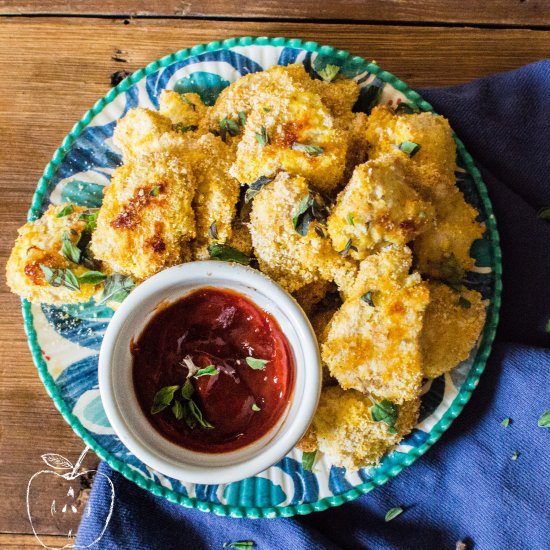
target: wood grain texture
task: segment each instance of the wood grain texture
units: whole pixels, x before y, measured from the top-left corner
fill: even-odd
[[[24,534],[0,534],[0,547],[3,550],[36,550],[37,548],[41,548],[37,540],[34,535]],[[64,537],[58,536],[50,536],[46,535],[46,536],[41,537],[42,542],[47,546],[51,548],[59,548],[66,544],[68,540]]]
[[[4,265],[16,235],[16,230],[23,222],[39,177],[64,136],[88,108],[110,88],[110,74],[121,69],[133,71],[170,52],[199,43],[241,35],[263,35],[297,37],[330,44],[376,61],[414,86],[457,84],[495,71],[511,69],[546,56],[550,50],[550,32],[543,31],[356,25],[347,25],[270,22],[257,23],[185,20],[134,20],[125,26],[122,20],[65,18],[18,18],[0,18],[0,220],[0,263]],[[22,325],[19,298],[11,295],[3,282],[0,289],[0,480],[0,532],[31,533],[25,507],[25,493],[28,479],[43,466],[40,455],[47,452],[57,452],[75,461],[84,445],[65,423],[44,390],[31,359]],[[40,532],[54,534],[61,532],[49,521],[48,512],[38,520]],[[25,540],[18,546],[9,538],[3,538],[15,547],[24,548]],[[113,61],[112,56],[128,60],[124,62]],[[89,455],[87,465],[95,461]]]
[[[512,25],[550,25],[550,0],[467,0],[460,2],[456,0],[318,0],[221,0],[73,0],[69,2],[61,0],[0,0],[0,14],[78,14],[122,16],[209,17],[290,19],[327,19],[362,21],[424,22],[436,22],[471,24]]]

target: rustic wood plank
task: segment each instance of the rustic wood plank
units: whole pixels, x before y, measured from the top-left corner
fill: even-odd
[[[467,0],[462,2],[434,0],[333,0],[329,2],[321,0],[302,0],[298,2],[291,0],[181,0],[74,0],[70,3],[60,0],[0,0],[0,14],[58,14],[128,16],[207,17],[290,19],[327,19],[365,21],[426,22],[513,25],[550,25],[550,2],[546,0]]]
[[[41,547],[34,535],[22,534],[0,534],[0,547],[3,550],[25,550],[30,549],[35,550]],[[46,535],[41,537],[42,542],[48,547],[53,548],[60,548],[67,544],[67,538],[59,536]]]
[[[454,84],[495,71],[509,69],[545,57],[550,49],[550,32],[542,31],[354,25],[332,25],[271,22],[258,23],[178,20],[134,20],[126,26],[121,20],[65,18],[21,18],[0,19],[0,179],[2,231],[0,235],[0,264],[4,265],[16,234],[16,228],[23,223],[33,191],[45,165],[72,125],[110,86],[110,73],[122,69],[133,71],[155,59],[180,48],[217,39],[250,34],[295,37],[331,44],[377,61],[415,86]],[[31,533],[24,502],[28,479],[44,466],[40,458],[45,452],[57,452],[75,461],[84,445],[64,422],[44,390],[31,360],[22,326],[19,300],[2,285],[0,289],[0,409],[0,488],[0,532]],[[51,521],[48,509],[36,522],[40,533],[56,534],[64,532]],[[112,56],[125,58],[127,62],[113,61]],[[87,465],[92,466],[95,460],[89,455]]]

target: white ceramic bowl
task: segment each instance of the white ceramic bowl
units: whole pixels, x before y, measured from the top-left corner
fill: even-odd
[[[186,263],[163,271],[142,283],[126,298],[113,317],[105,333],[99,356],[99,386],[104,409],[111,424],[118,437],[137,458],[157,471],[183,481],[205,484],[220,484],[239,480],[256,474],[273,465],[292,449],[306,431],[317,407],[321,385],[321,368],[317,341],[308,319],[296,301],[281,287],[259,271],[238,264],[214,261]],[[157,432],[142,412],[134,390],[132,374],[133,364],[129,342],[138,336],[151,318],[157,305],[165,300],[174,301],[201,287],[213,287],[230,289],[245,295],[259,307],[273,316],[286,336],[294,358],[295,370],[294,382],[289,403],[279,422],[263,437],[245,447],[230,452],[211,454],[192,451],[172,443]]]

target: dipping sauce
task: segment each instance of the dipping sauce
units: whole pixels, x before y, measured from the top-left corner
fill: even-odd
[[[160,307],[131,347],[133,358],[133,381],[137,397],[143,412],[157,431],[170,441],[191,450],[210,453],[228,452],[245,446],[262,437],[278,422],[285,410],[291,396],[295,368],[289,344],[275,319],[241,294],[227,289],[202,288],[176,301]]]

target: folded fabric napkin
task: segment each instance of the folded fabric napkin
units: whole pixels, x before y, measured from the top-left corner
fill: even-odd
[[[537,420],[550,406],[550,337],[545,328],[550,316],[550,222],[537,218],[539,207],[550,205],[550,61],[544,61],[511,72],[481,79],[459,87],[421,90],[421,94],[448,119],[479,165],[493,202],[502,241],[504,273],[501,320],[491,358],[469,405],[436,445],[423,457],[383,486],[347,505],[306,516],[271,520],[231,519],[184,508],[149,494],[103,464],[99,467],[115,484],[116,498],[112,519],[97,547],[105,549],[183,549],[222,548],[224,541],[254,540],[258,549],[345,548],[454,549],[457,541],[466,541],[469,547],[484,549],[550,549],[549,473],[550,469],[550,429],[538,428]],[[75,544],[78,549],[91,543],[102,529],[104,513],[97,513],[109,502],[111,489],[104,477],[97,475]],[[390,523],[383,521],[387,510],[398,505],[405,511]],[[512,418],[508,428],[500,425],[504,418]]]

